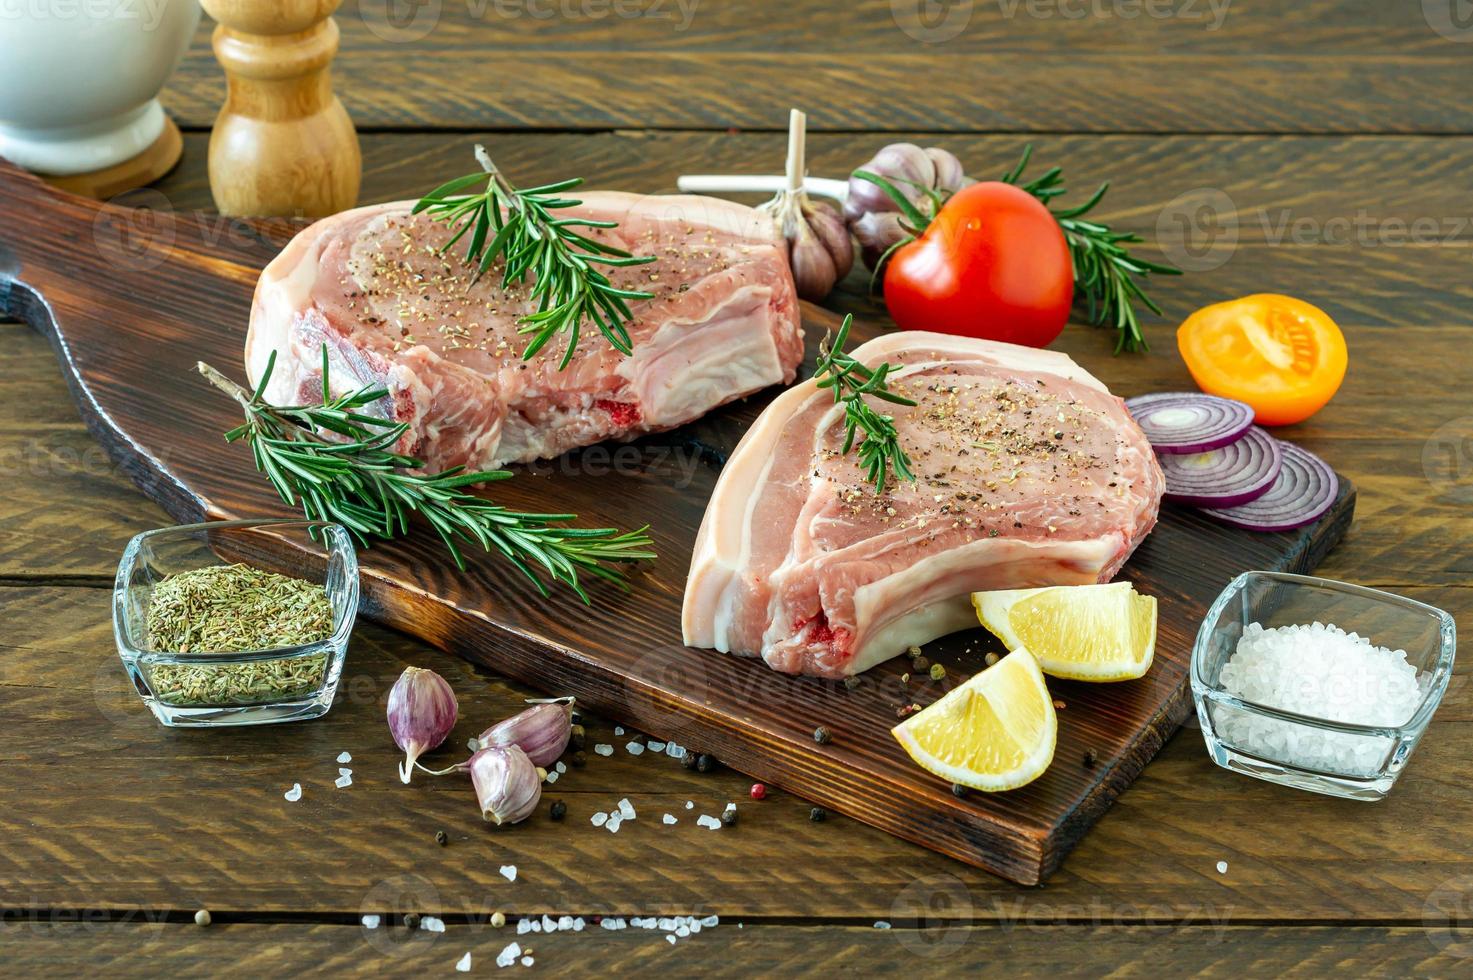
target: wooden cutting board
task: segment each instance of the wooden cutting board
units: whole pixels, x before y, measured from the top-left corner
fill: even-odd
[[[480,554],[460,573],[426,530],[362,553],[364,614],[552,694],[573,694],[591,709],[644,732],[714,756],[751,777],[1020,883],[1036,883],[1053,871],[1085,831],[1136,776],[1190,711],[1189,650],[1207,606],[1233,576],[1247,569],[1310,571],[1342,535],[1353,512],[1354,488],[1344,482],[1335,508],[1315,526],[1290,534],[1256,534],[1224,528],[1189,511],[1166,507],[1158,527],[1125,568],[1125,576],[1161,601],[1156,662],[1145,679],[1121,684],[1049,683],[1063,703],[1056,760],[1042,779],[1014,792],[956,798],[948,785],[915,767],[889,733],[902,703],[929,702],[979,669],[995,643],[980,628],[930,645],[925,654],[949,669],[946,682],[903,681],[904,657],[869,671],[858,687],[776,674],[758,662],[681,646],[679,611],[692,543],[722,461],[771,394],[621,450],[601,445],[531,469],[493,488],[498,501],[518,509],[576,512],[588,526],[651,527],[660,561],[634,575],[631,592],[597,586],[591,608],[564,590],[547,600],[503,562]],[[259,271],[296,228],[291,222],[229,220],[206,214],[174,214],[162,196],[146,190],[129,198],[140,210],[75,199],[0,163],[0,311],[25,320],[51,338],[87,425],[140,486],[178,521],[290,515],[251,465],[248,450],[224,444],[220,434],[240,420],[238,410],[193,371],[201,358],[238,377],[251,297]],[[835,316],[810,305],[804,308],[811,353]],[[816,744],[811,733],[820,724],[833,734],[829,745]],[[856,324],[856,342],[878,332],[874,325]]]

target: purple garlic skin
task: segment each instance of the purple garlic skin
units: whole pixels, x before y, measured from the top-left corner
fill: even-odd
[[[847,227],[835,209],[825,203],[814,201],[801,191],[786,191],[758,209],[773,214],[786,245],[796,291],[800,298],[812,301],[823,300],[852,269],[854,258],[853,243]]]
[[[519,823],[534,812],[540,800],[542,775],[523,750],[515,746],[498,747],[479,749],[465,765],[469,770],[483,819],[498,825]]]
[[[434,671],[415,667],[407,667],[392,687],[388,697],[387,712],[388,725],[397,746],[406,753],[406,759],[400,766],[400,779],[407,784],[420,755],[440,746],[453,728],[458,716],[458,703],[448,683]]]
[[[905,197],[924,211],[930,211],[930,203],[923,188],[934,190],[944,198],[975,181],[965,175],[963,165],[954,154],[939,148],[924,148],[908,143],[896,143],[885,146],[868,162],[857,168],[889,179]],[[910,236],[901,225],[902,218],[894,201],[877,185],[851,176],[844,214],[850,229],[859,243],[866,266],[874,270],[889,249]]]
[[[521,749],[535,766],[550,767],[563,754],[571,737],[573,704],[569,701],[536,704],[488,729],[478,737],[477,744],[480,748],[514,746]]]

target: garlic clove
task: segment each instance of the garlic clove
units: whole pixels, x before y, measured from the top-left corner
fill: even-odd
[[[554,763],[564,752],[571,737],[572,725],[573,699],[536,704],[486,730],[477,738],[477,745],[482,748],[497,746],[516,746],[526,753],[534,765],[546,767]]]
[[[408,783],[419,756],[439,746],[453,729],[458,716],[458,704],[453,691],[444,679],[434,671],[415,667],[407,667],[390,690],[387,707],[388,726],[397,746],[407,754],[399,769],[401,781]]]
[[[868,162],[857,169],[885,178],[909,201],[928,214],[934,207],[926,191],[934,191],[944,199],[975,181],[967,177],[962,163],[953,153],[937,147],[922,148],[909,142],[885,146]],[[859,243],[866,266],[876,270],[890,248],[913,237],[902,225],[898,204],[882,189],[872,182],[851,176],[844,211],[845,219]]]
[[[834,259],[820,239],[806,223],[801,223],[789,244],[789,259],[797,295],[801,298],[813,301],[822,300],[832,289],[838,279]]]
[[[538,775],[538,769],[521,749],[515,746],[484,748],[475,753],[467,764],[483,819],[498,825],[519,823],[535,811],[541,796],[541,781]]]
[[[844,279],[852,269],[854,258],[854,246],[852,237],[846,224],[836,209],[825,202],[805,201],[804,214],[815,234],[823,244],[834,262],[836,281]]]

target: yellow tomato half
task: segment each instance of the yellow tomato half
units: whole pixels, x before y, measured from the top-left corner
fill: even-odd
[[[1347,369],[1348,357],[1344,336],[1332,319],[1319,308],[1295,298],[1274,294],[1257,294],[1203,308],[1190,316],[1178,329],[1178,347],[1195,381],[1204,392],[1245,402],[1254,408],[1256,423],[1272,426],[1292,424],[1308,418],[1325,405],[1339,389]]]

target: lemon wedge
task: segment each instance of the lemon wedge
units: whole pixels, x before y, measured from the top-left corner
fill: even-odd
[[[1053,757],[1057,738],[1057,718],[1040,667],[1030,652],[1020,650],[1010,654],[892,729],[892,733],[918,765],[948,781],[984,791],[998,791],[1016,788],[1034,780],[1045,771]]]
[[[1027,649],[1050,676],[1089,681],[1118,681],[1143,677],[1153,660],[1157,628],[1157,599],[1136,593],[1127,581],[1100,585],[1069,586],[973,593],[973,603],[981,623],[1012,650]]]

